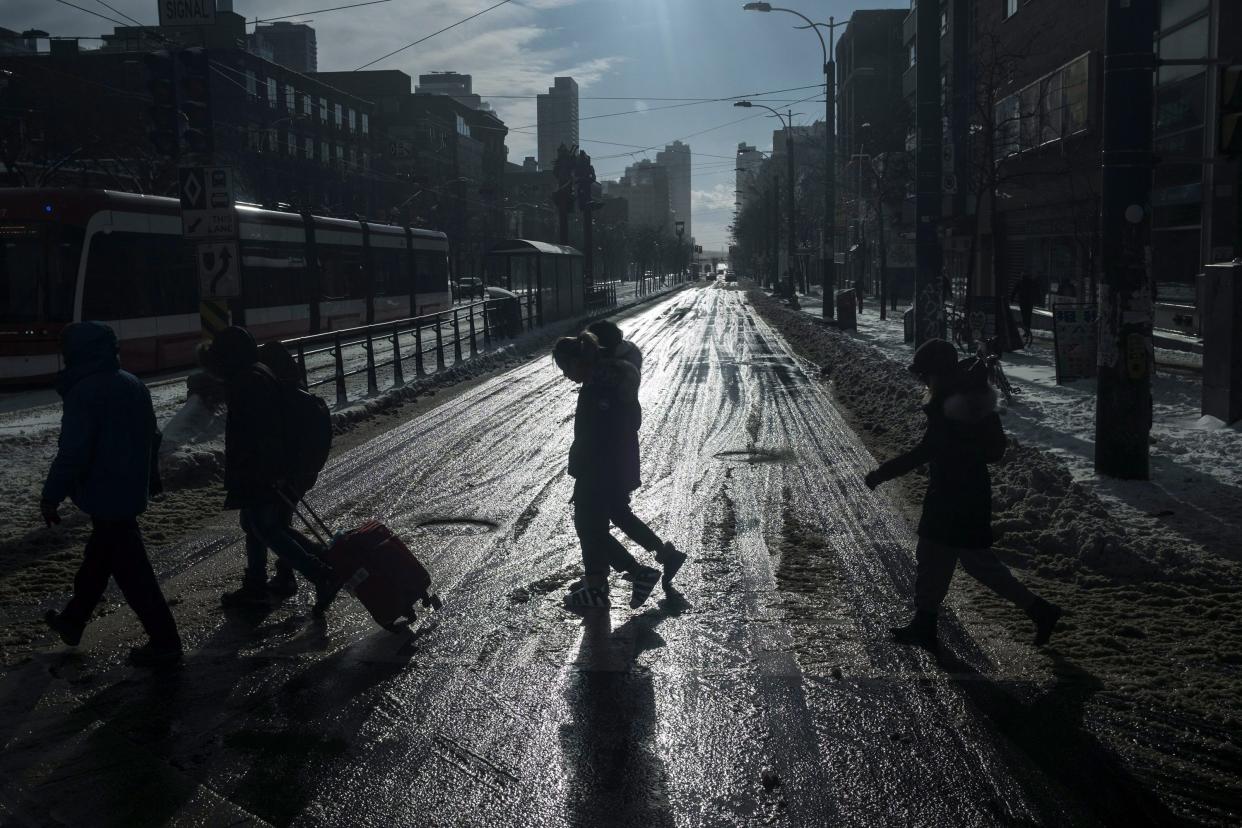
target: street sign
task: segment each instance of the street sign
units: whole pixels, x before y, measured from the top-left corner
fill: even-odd
[[[179,195],[182,211],[183,237],[190,239],[234,238],[237,231],[233,192],[231,167],[218,167],[191,166],[179,168]]]
[[[216,9],[215,0],[161,0],[158,4],[159,20],[159,26],[186,26],[213,25],[215,21],[215,15]]]
[[[233,297],[240,294],[240,263],[238,253],[238,245],[236,241],[214,241],[198,244],[196,254],[197,269],[199,281],[200,297]]]

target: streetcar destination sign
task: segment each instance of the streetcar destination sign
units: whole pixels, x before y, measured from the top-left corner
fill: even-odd
[[[215,0],[160,0],[158,4],[160,26],[183,26],[212,25],[215,21]]]

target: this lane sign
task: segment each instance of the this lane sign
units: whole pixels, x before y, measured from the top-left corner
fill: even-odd
[[[236,236],[236,219],[233,205],[234,199],[231,169],[227,167],[206,167],[190,166],[180,168],[178,193],[182,208],[183,236],[192,239],[231,238]]]
[[[200,297],[236,297],[240,291],[240,265],[237,241],[199,243],[196,253],[196,259],[199,282]]]

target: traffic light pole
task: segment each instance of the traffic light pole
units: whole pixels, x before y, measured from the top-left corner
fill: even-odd
[[[1152,337],[1153,303],[1150,276],[1153,73],[1155,66],[1152,35],[1156,22],[1156,0],[1108,0],[1104,65],[1101,224],[1102,272],[1099,294],[1098,378],[1095,441],[1095,468],[1098,473],[1125,479],[1149,479],[1149,438],[1152,416],[1151,379],[1154,357]]]

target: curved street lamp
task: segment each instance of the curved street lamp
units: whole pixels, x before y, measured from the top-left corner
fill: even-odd
[[[825,95],[826,119],[825,153],[825,205],[823,225],[823,290],[824,294],[823,317],[830,320],[834,315],[832,289],[835,284],[835,182],[834,178],[835,154],[835,70],[832,55],[834,48],[832,40],[837,25],[846,25],[848,21],[836,22],[834,17],[830,17],[827,24],[815,22],[796,10],[774,6],[767,2],[748,2],[742,8],[747,11],[770,12],[775,11],[793,14],[805,21],[806,25],[795,27],[801,29],[810,28],[819,38],[823,55],[823,68],[826,84]],[[828,28],[830,35],[827,45],[819,32],[819,28]]]
[[[794,149],[792,127],[792,111],[784,116],[777,110],[764,104],[743,100],[734,102],[735,107],[749,108],[756,107],[766,109],[778,118],[785,128],[786,143],[787,189],[786,197],[787,205],[787,276],[790,280],[790,289],[793,290],[793,270],[796,259],[795,211],[794,188]]]

